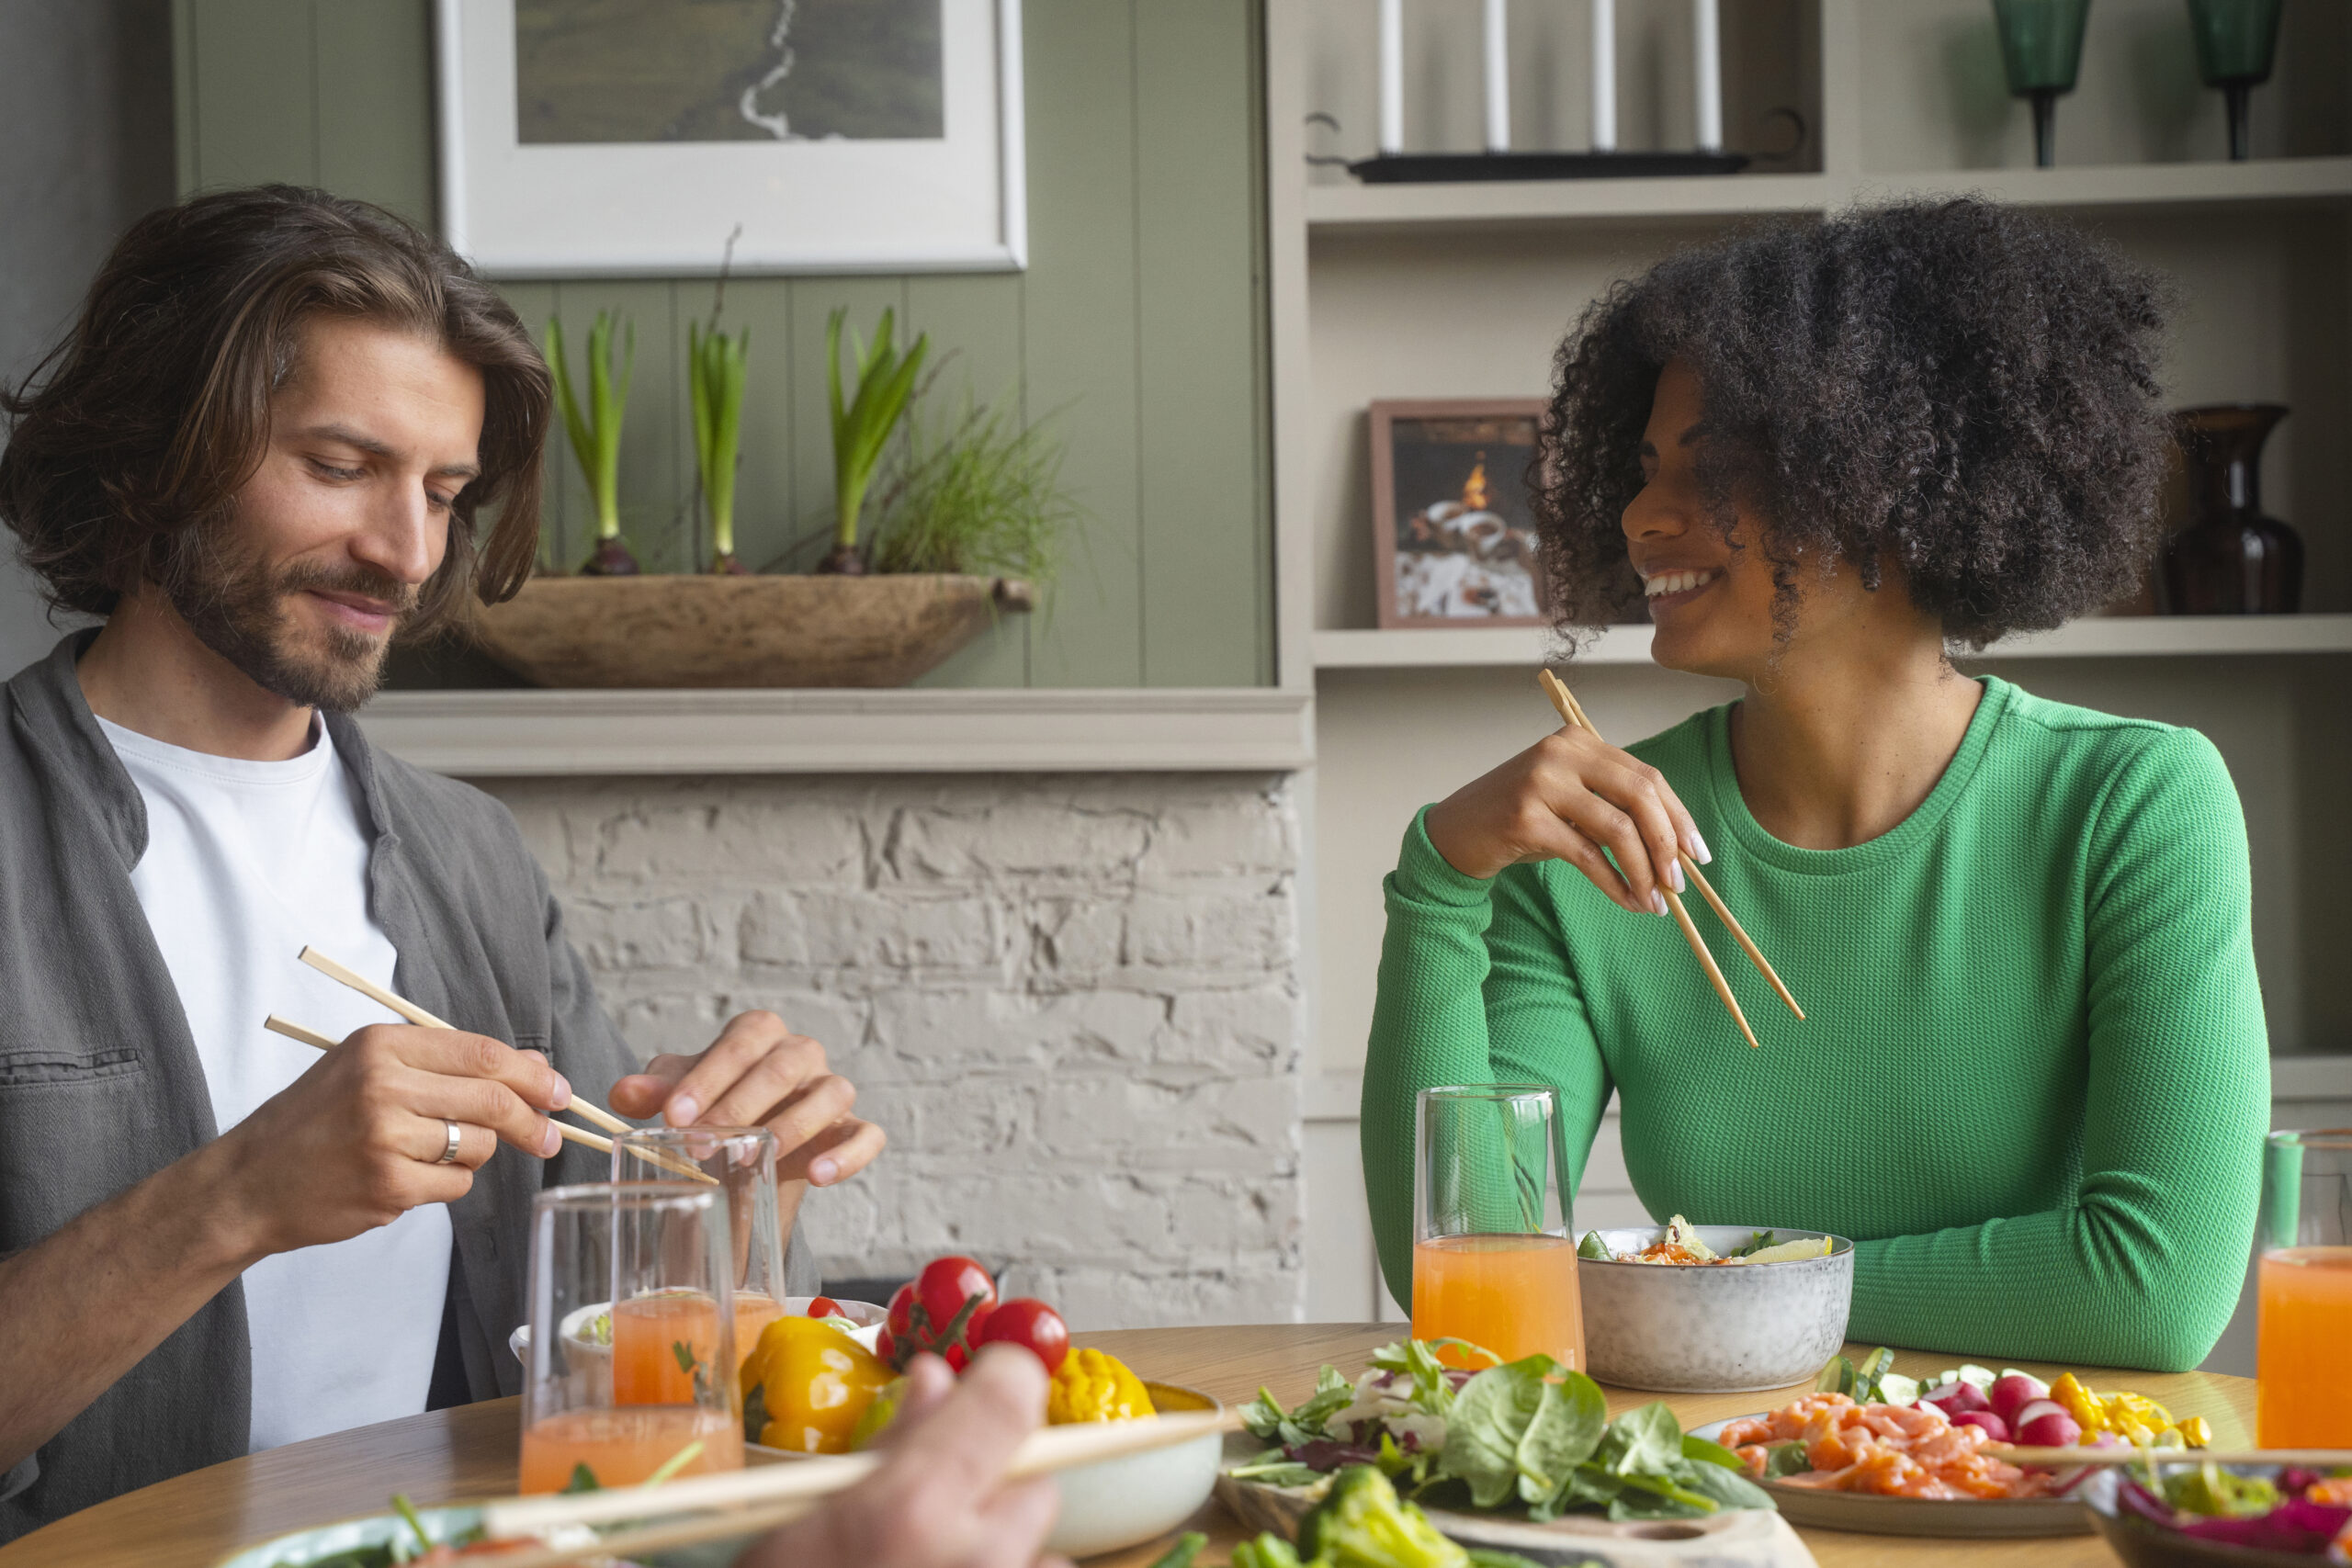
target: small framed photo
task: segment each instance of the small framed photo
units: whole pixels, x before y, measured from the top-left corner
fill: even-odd
[[[491,276],[540,277],[717,273],[736,231],[730,266],[737,273],[1020,270],[1026,259],[1020,0],[436,0],[443,236]]]
[[[1375,400],[1369,412],[1379,627],[1546,626],[1527,471],[1535,456],[1539,424],[1545,404],[1540,399]]]

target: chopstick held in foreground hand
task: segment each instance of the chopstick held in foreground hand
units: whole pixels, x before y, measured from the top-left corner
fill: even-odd
[[[484,1506],[484,1532],[493,1541],[536,1535],[559,1528],[668,1516],[694,1516],[625,1530],[598,1540],[498,1555],[499,1568],[549,1568],[592,1557],[628,1557],[694,1543],[753,1534],[790,1522],[871,1474],[880,1456],[861,1454],[819,1458],[670,1482],[657,1489],[628,1487],[596,1493],[503,1500]],[[1239,1411],[1182,1413],[1117,1423],[1084,1423],[1032,1433],[1016,1452],[1003,1479],[1013,1482],[1240,1429]]]

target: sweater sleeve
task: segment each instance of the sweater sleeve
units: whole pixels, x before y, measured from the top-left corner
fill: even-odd
[[[2168,731],[2123,765],[2086,831],[2084,928],[2088,1072],[2079,1194],[2069,1207],[1860,1245],[1850,1332],[1860,1340],[1917,1346],[1966,1344],[1978,1354],[2178,1371],[2200,1362],[2225,1325],[2241,1290],[2258,1194],[2260,1145],[2269,1115],[2267,1040],[2251,942],[2250,872],[2242,808],[2218,751],[2195,731]]]
[[[1383,1273],[1394,1299],[1410,1308],[1415,1109],[1419,1091],[1439,1085],[1513,1082],[1548,1083],[1561,1090],[1565,1144],[1577,1168],[1563,1174],[1572,1194],[1611,1090],[1537,866],[1514,866],[1487,882],[1456,872],[1430,844],[1423,823],[1424,810],[1408,829],[1396,869],[1383,882],[1386,917],[1363,1093],[1361,1132],[1363,1175]]]

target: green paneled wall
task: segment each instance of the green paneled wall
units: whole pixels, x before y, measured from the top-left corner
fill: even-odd
[[[1021,397],[1031,418],[1052,414],[1069,446],[1064,476],[1091,516],[1048,615],[1008,617],[927,682],[966,685],[1247,685],[1274,679],[1262,182],[1261,17],[1259,0],[1023,0],[1030,265],[1023,274],[737,277],[727,288],[725,319],[752,333],[738,526],[740,554],[757,565],[827,531],[831,485],[823,351],[826,315],[840,306],[866,329],[886,305],[954,356],[936,389]],[[272,179],[320,185],[435,220],[432,0],[175,0],[179,177],[184,191]],[[623,522],[641,559],[672,570],[687,560],[678,511],[695,478],[682,374],[685,321],[710,310],[709,279],[632,278],[503,285],[535,333],[556,313],[576,348],[596,310],[618,305],[636,323],[638,355],[623,455]],[[550,452],[549,558],[569,568],[585,554],[593,513],[568,449]]]

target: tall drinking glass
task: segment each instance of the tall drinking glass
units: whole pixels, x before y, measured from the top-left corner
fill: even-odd
[[[777,1145],[773,1133],[763,1127],[691,1127],[640,1130],[615,1139],[612,1163],[615,1182],[670,1181],[679,1161],[689,1164],[711,1177],[726,1196],[729,1215],[735,1356],[738,1369],[752,1352],[766,1325],[784,1314],[786,1290],[776,1181]],[[625,1343],[647,1337],[651,1304],[616,1309],[614,1324],[616,1356]],[[659,1324],[650,1331],[658,1351]]]
[[[1417,1103],[1416,1222],[1412,1287],[1412,1327],[1416,1339],[1461,1338],[1511,1361],[1542,1351],[1577,1370],[1585,1369],[1583,1329],[1569,1204],[1561,1186],[1566,1159],[1557,1093],[1546,1085],[1495,1085],[1428,1089]],[[1441,1352],[1453,1365],[1478,1364],[1456,1352]]]
[[[2352,1129],[2272,1132],[2264,1148],[2262,1202],[2256,1242],[2258,1300],[2257,1431],[2263,1448],[2352,1448]]]
[[[534,1202],[519,1491],[546,1494],[591,1479],[602,1487],[637,1483],[656,1472],[694,1473],[742,1468],[743,1440],[733,1343],[731,1247],[726,1196],[716,1188],[677,1182],[574,1185],[542,1191]],[[645,1330],[626,1344],[616,1329],[630,1320]]]

